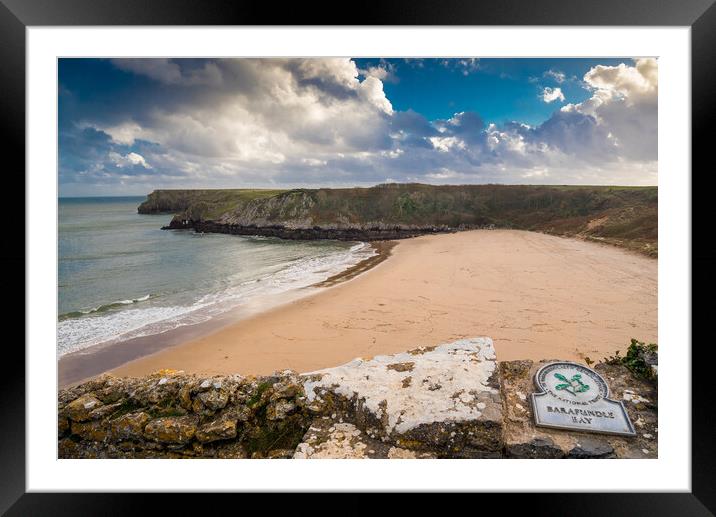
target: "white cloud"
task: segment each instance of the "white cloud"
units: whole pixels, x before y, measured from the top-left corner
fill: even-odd
[[[632,104],[646,97],[655,97],[658,86],[657,62],[654,58],[637,59],[634,67],[622,63],[617,66],[609,66],[597,65],[585,74],[584,80],[589,86],[598,91],[607,92],[616,97],[625,98]]]
[[[448,137],[430,137],[429,140],[432,144],[434,148],[441,152],[448,152],[454,149],[465,149],[466,145],[464,141],[454,136]]]
[[[388,114],[392,114],[393,110],[392,105],[385,95],[382,82],[377,77],[370,76],[360,83],[359,90],[361,97],[365,99],[376,107]]]
[[[454,58],[452,59],[441,59],[440,64],[446,68],[457,70],[465,76],[480,70],[480,58],[462,58],[458,59]]]
[[[574,112],[592,116],[608,136],[614,147],[618,147],[621,155],[627,158],[642,160],[656,160],[658,123],[657,115],[658,93],[658,67],[657,60],[652,58],[636,59],[633,66],[622,63],[617,66],[595,66],[584,75],[584,82],[593,94],[590,98],[578,104],[569,104],[561,108],[563,112]]]
[[[391,158],[397,158],[404,154],[404,150],[400,148],[395,148],[397,149],[386,151],[381,151],[381,155],[384,156]]]
[[[155,96],[128,100],[109,115],[87,110],[79,127],[103,131],[106,148],[94,158],[107,168],[82,167],[83,178],[107,185],[121,174],[130,177],[138,189],[195,187],[278,186],[332,186],[379,183],[387,178],[397,181],[472,182],[522,182],[616,184],[653,184],[656,179],[656,117],[657,75],[656,60],[639,60],[614,67],[596,66],[583,76],[591,97],[581,103],[566,105],[541,124],[528,125],[518,122],[488,124],[475,112],[460,112],[441,120],[428,120],[417,112],[396,110],[384,90],[385,64],[360,71],[353,60],[340,58],[273,59],[236,59],[196,62],[190,67],[177,60],[154,60],[156,69],[143,62],[118,63],[119,68],[150,78],[156,88]],[[561,88],[544,88],[539,98],[548,103],[566,100]],[[478,61],[452,64],[456,71],[479,65]]]
[[[371,76],[376,78],[384,82],[389,75],[389,71],[384,68],[379,66],[369,67],[363,72],[366,76]]]
[[[255,59],[225,60],[215,63],[207,63],[193,70],[185,70],[172,60],[114,60],[115,65],[125,70],[146,76],[165,84],[199,84],[206,70],[216,68],[217,78],[210,85],[197,90],[196,96],[182,99],[159,99],[150,111],[141,113],[142,121],[131,120],[109,123],[88,121],[84,123],[110,135],[115,143],[131,145],[140,139],[155,143],[183,156],[187,162],[209,158],[222,159],[238,168],[242,162],[254,165],[258,163],[277,164],[299,160],[298,156],[319,155],[316,159],[325,161],[321,154],[348,153],[389,146],[387,119],[394,111],[385,94],[382,81],[371,74],[360,81],[358,68],[352,60],[341,58],[316,59]]]
[[[545,103],[550,103],[557,100],[564,102],[565,98],[561,90],[561,88],[557,87],[556,88],[544,87],[542,94],[542,98]]]
[[[137,153],[133,152],[123,155],[113,151],[110,151],[108,155],[110,161],[120,168],[136,166],[140,166],[146,169],[151,169],[152,167],[148,164],[143,156]]]
[[[502,154],[509,153],[526,154],[529,149],[524,136],[517,131],[511,130],[500,131],[495,124],[490,124],[486,131],[488,147],[493,151],[498,151]]]
[[[383,59],[376,65],[368,66],[359,72],[365,76],[371,76],[381,80],[383,82],[390,82],[395,83],[399,82],[396,73],[396,68],[394,64]]]
[[[550,77],[558,83],[560,84],[566,81],[566,77],[565,73],[558,70],[554,70],[550,69],[544,73],[544,75]]]

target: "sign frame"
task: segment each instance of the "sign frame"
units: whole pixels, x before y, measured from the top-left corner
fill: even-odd
[[[534,425],[538,427],[578,432],[629,437],[636,437],[636,431],[622,402],[609,398],[610,392],[609,387],[605,379],[596,371],[580,364],[568,361],[556,361],[544,365],[538,369],[533,378],[535,388],[539,391],[531,393],[531,400]],[[539,380],[543,372],[548,368],[553,368],[556,366],[564,366],[586,371],[595,376],[600,384],[599,389],[600,393],[599,398],[612,405],[621,412],[628,429],[626,432],[580,428],[580,427],[556,424],[545,421],[541,416],[539,410],[538,399],[550,395],[549,391],[541,384]]]

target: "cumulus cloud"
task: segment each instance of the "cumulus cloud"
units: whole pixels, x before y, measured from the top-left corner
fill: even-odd
[[[130,145],[139,139],[154,142],[186,155],[222,158],[229,161],[283,163],[288,155],[299,155],[308,153],[361,151],[367,148],[384,148],[387,144],[386,128],[393,109],[384,92],[381,80],[371,75],[360,81],[358,68],[351,59],[309,59],[231,60],[207,64],[189,71],[183,70],[179,64],[168,60],[133,60],[129,63],[117,63],[121,69],[149,77],[159,82],[182,84],[195,89],[180,99],[158,100],[151,112],[141,114],[142,121],[132,118],[119,122],[87,121],[83,122],[109,134],[115,142]],[[207,88],[199,71],[217,70],[217,78],[211,81],[215,88]]]
[[[396,74],[396,65],[383,59],[381,59],[378,64],[368,66],[364,69],[359,70],[360,73],[366,76],[372,76],[384,82],[397,83],[399,80]]]
[[[383,84],[379,78],[372,76],[368,76],[365,80],[360,83],[359,91],[361,96],[371,104],[387,114],[392,114],[393,110],[391,103],[387,98],[383,90]]]
[[[542,94],[542,98],[545,103],[550,103],[557,100],[564,102],[565,98],[561,90],[562,89],[558,87],[554,88],[548,87],[544,87]]]
[[[383,61],[360,70],[351,58],[179,60],[160,59],[112,60],[117,70],[145,78],[157,88],[148,88],[141,98],[118,100],[115,109],[104,112],[89,109],[60,133],[60,181],[66,183],[87,181],[111,189],[114,182],[130,179],[139,191],[162,187],[318,186],[372,184],[386,180],[446,183],[514,182],[617,184],[656,182],[656,136],[657,60],[641,59],[615,66],[595,66],[582,77],[590,97],[582,102],[566,104],[538,126],[514,122],[487,122],[477,113],[464,110],[444,119],[430,120],[417,111],[396,109],[384,90],[384,82],[396,70]],[[544,102],[566,101],[561,87],[544,88],[539,98]],[[453,70],[470,72],[480,67],[478,59],[451,62]],[[411,60],[403,65],[421,67],[422,60]]]
[[[617,66],[605,66],[599,65],[589,70],[584,77],[584,82],[593,94],[590,98],[578,104],[569,104],[561,108],[563,113],[576,113],[592,117],[607,135],[609,140],[623,157],[638,160],[657,160],[658,107],[658,71],[656,58],[636,59],[633,66],[622,63]]]
[[[653,99],[656,95],[658,86],[657,62],[655,58],[636,59],[636,66],[629,66],[623,63],[616,66],[608,66],[598,65],[585,74],[584,79],[587,84],[596,90],[609,93],[613,96],[627,99],[631,104],[645,98]]]
[[[129,152],[125,156],[111,150],[108,155],[109,160],[115,164],[116,166],[120,168],[136,166],[140,166],[146,169],[151,169],[152,167],[148,164],[143,156],[134,152]]]

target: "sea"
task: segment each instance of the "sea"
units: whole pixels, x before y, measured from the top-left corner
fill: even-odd
[[[58,308],[57,343],[58,356],[82,350],[90,352],[92,347],[165,332],[182,326],[201,323],[236,309],[296,298],[298,292],[311,292],[310,286],[337,274],[376,253],[368,243],[332,241],[289,241],[275,238],[196,233],[192,230],[160,230],[171,219],[169,214],[148,215],[138,214],[136,209],[145,197],[88,197],[84,198],[60,198],[58,205]]]

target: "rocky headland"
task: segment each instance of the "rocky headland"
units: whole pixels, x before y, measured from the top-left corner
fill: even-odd
[[[635,375],[627,366],[613,361],[595,366],[611,387],[611,398],[623,402],[638,434],[632,438],[534,427],[528,395],[534,391],[531,378],[542,363],[529,361],[497,361],[491,338],[471,338],[366,360],[357,359],[341,366],[303,374],[287,370],[263,377],[233,375],[205,377],[166,370],[142,378],[119,378],[106,374],[80,385],[59,391],[58,432],[59,458],[515,458],[657,458],[657,383]]]
[[[570,186],[385,184],[369,188],[270,190],[156,190],[137,208],[141,214],[168,213],[175,214],[165,229],[191,229],[200,232],[271,236],[285,239],[394,240],[422,235],[485,228],[522,229],[603,242],[635,250],[653,257],[657,255],[658,187],[592,187]]]

